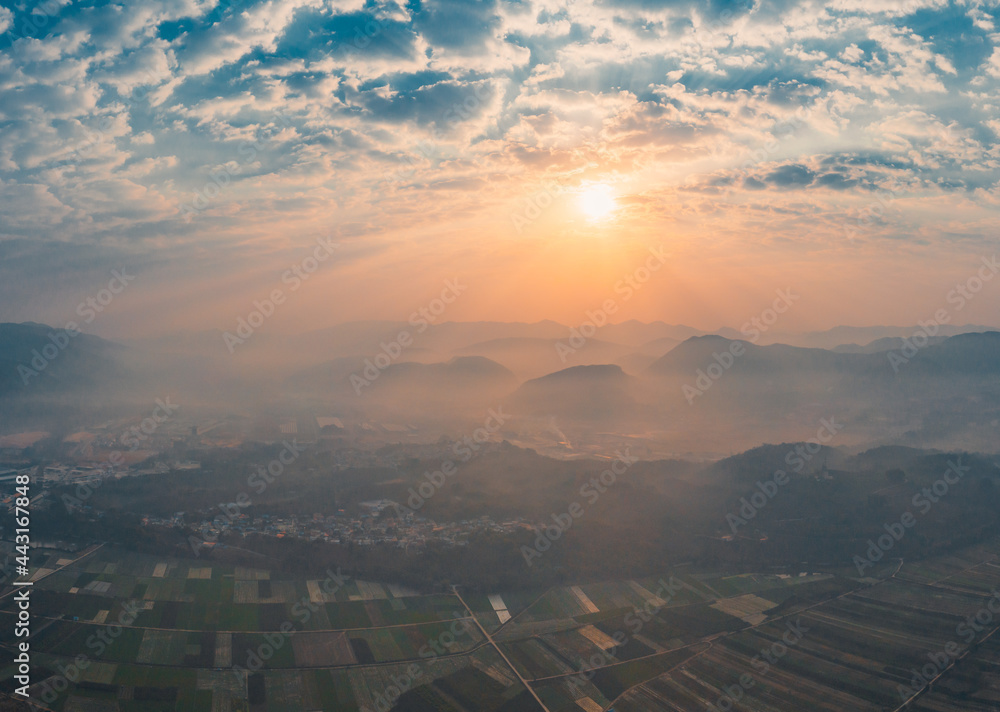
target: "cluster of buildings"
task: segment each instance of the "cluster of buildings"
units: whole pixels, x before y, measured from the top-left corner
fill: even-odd
[[[522,529],[534,530],[534,525],[521,517],[499,522],[488,516],[453,522],[439,523],[411,512],[390,500],[360,503],[357,513],[341,509],[330,515],[314,514],[310,516],[256,514],[252,516],[245,513],[220,514],[210,519],[206,517],[195,521],[185,513],[177,513],[171,518],[146,517],[143,521],[146,526],[190,526],[204,541],[215,541],[230,535],[245,537],[257,535],[328,542],[332,544],[366,546],[388,546],[417,550],[432,542],[455,546],[464,546],[472,535],[483,532],[509,534]]]

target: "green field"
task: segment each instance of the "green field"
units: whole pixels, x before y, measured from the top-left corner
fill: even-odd
[[[725,697],[742,678],[753,682],[733,709],[785,712],[796,710],[885,710],[900,705],[898,688],[933,655],[957,639],[959,623],[984,610],[1000,580],[1000,544],[992,543],[940,559],[883,567],[890,578],[875,582],[828,574],[747,574],[723,576],[708,572],[558,587],[548,590],[464,595],[473,616],[492,632],[513,668],[483,636],[456,594],[423,594],[373,582],[351,582],[334,591],[324,591],[316,581],[296,580],[265,570],[156,559],[108,547],[85,556],[45,552],[37,558],[42,570],[32,598],[35,691],[55,711],[101,710],[362,711],[536,712],[541,708],[517,676],[522,675],[550,712],[614,709],[618,712],[701,710]],[[962,659],[945,673],[954,680],[923,691],[909,706],[916,711],[985,710],[1000,697],[1000,674],[995,671],[1000,625],[999,615],[971,642],[959,640]],[[793,623],[806,632],[790,646],[782,644]],[[0,603],[0,617],[10,620],[15,610],[10,595]],[[762,651],[776,651],[782,653],[761,670]],[[12,645],[11,625],[0,632],[0,645]],[[512,617],[502,624],[494,603]],[[1,670],[9,689],[13,667]]]

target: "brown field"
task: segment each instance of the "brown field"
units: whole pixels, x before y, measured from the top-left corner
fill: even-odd
[[[342,632],[328,632],[306,633],[299,632],[292,636],[292,642],[296,664],[302,667],[313,667],[355,664],[357,661],[350,646],[347,635]]]

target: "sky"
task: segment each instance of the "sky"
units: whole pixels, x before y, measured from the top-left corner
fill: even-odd
[[[743,324],[789,288],[799,295],[782,328],[807,331],[841,325],[914,324],[946,309],[953,322],[1000,326],[1000,281],[986,265],[997,250],[1000,109],[1000,2],[741,0],[414,0],[405,4],[359,0],[155,0],[127,3],[44,0],[0,5],[0,321],[37,321],[59,326],[74,320],[98,335],[147,336],[186,330],[229,329],[278,291],[282,299],[266,327],[276,333],[305,331],[359,319],[405,319],[456,282],[463,286],[440,319],[580,322],[610,299],[617,308],[611,320],[665,321],[710,329]],[[953,290],[979,286],[958,309]],[[93,312],[79,306],[94,298],[108,301]]]

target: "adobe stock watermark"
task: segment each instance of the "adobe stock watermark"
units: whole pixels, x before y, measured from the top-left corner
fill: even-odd
[[[748,156],[734,173],[723,196],[724,201],[730,201],[733,196],[733,186],[738,180],[752,177],[753,169],[771,160],[783,144],[791,138],[804,126],[811,115],[811,110],[804,106],[800,106],[793,115],[776,122],[771,128],[771,138],[754,150],[750,151]]]
[[[50,342],[39,349],[32,350],[32,358],[28,365],[18,364],[17,370],[23,385],[27,386],[31,379],[37,377],[64,351],[70,346],[72,340],[82,333],[79,324],[70,320],[63,329],[50,332],[47,336]],[[124,269],[112,271],[107,286],[78,303],[75,312],[83,318],[84,323],[90,324],[110,305],[117,295],[121,294],[134,279],[135,275],[129,275]]]
[[[116,125],[116,118],[106,114],[97,121],[96,129],[89,133],[72,148],[67,151],[59,162],[60,164],[77,162],[89,158],[98,146],[106,142],[113,146],[115,137],[112,133]],[[142,99],[146,96],[153,86],[170,77],[170,73],[154,73],[146,69],[144,75],[145,83],[135,86],[128,95],[118,97],[115,102],[115,106],[121,105],[125,113],[130,110]]]
[[[263,324],[276,312],[277,308],[285,303],[287,295],[281,287],[275,287],[265,298],[252,301],[253,309],[245,316],[238,317],[235,332],[226,331],[222,333],[222,339],[230,355],[235,352],[236,347],[246,343]],[[296,292],[340,246],[328,237],[318,238],[311,254],[291,266],[281,274],[281,282],[289,286],[289,292]]]
[[[568,505],[567,511],[561,514],[551,514],[553,523],[537,530],[537,535],[533,547],[521,545],[521,552],[527,566],[532,567],[534,558],[540,558],[545,551],[549,550],[554,542],[573,526],[575,520],[582,518],[586,512],[586,508],[577,500]],[[632,456],[626,447],[624,453],[617,451],[611,465],[580,488],[579,494],[587,500],[587,506],[594,506],[601,495],[617,482],[617,478],[625,473],[639,458]]]
[[[557,197],[566,192],[565,177],[562,181],[556,180],[551,180],[543,182],[540,189],[536,190],[525,199],[518,212],[510,212],[509,217],[516,232],[520,236],[526,227],[538,219],[546,209],[552,206]]]
[[[897,690],[900,700],[904,704],[921,692],[962,655],[962,649],[953,641],[949,641],[940,652],[927,653],[928,662],[918,669],[912,668],[908,671],[913,674],[907,685],[899,684]]]
[[[740,18],[746,12],[753,10],[755,6],[754,0],[737,0],[713,17],[709,17],[708,5],[698,13],[699,24],[698,29],[702,32],[693,32],[685,33],[682,37],[681,42],[685,49],[694,50],[700,50],[699,40],[704,32],[716,32],[729,29],[729,25],[735,20]]]
[[[593,679],[598,669],[620,662],[614,658],[615,651],[628,644],[631,639],[640,634],[644,627],[683,590],[692,590],[690,585],[671,575],[667,581],[660,579],[657,588],[641,607],[635,607],[623,617],[623,623],[628,629],[627,633],[623,628],[610,636],[615,646],[594,653],[584,661],[588,668],[566,679],[565,684],[571,695],[578,695],[585,684]]]
[[[360,396],[363,389],[372,385],[386,369],[401,357],[404,351],[414,343],[413,335],[409,329],[403,329],[392,341],[380,343],[380,351],[371,358],[365,359],[361,372],[350,374],[349,381],[356,395]],[[456,279],[446,280],[441,294],[411,314],[408,323],[415,328],[417,334],[423,333],[430,325],[436,323],[446,310],[468,288]]]
[[[135,601],[128,601],[123,604],[116,623],[106,623],[86,639],[86,647],[97,658],[102,658],[107,650],[120,638],[125,628],[131,626],[139,616],[140,610]],[[93,663],[89,654],[80,653],[67,665],[53,663],[60,672],[41,683],[39,698],[47,704],[51,704],[57,700],[60,693],[64,692],[70,685],[79,682],[83,674]]]
[[[756,674],[744,673],[738,679],[738,683],[723,688],[723,695],[718,698],[714,704],[709,704],[707,708],[708,712],[729,712],[746,694],[756,683],[759,677],[767,675],[773,665],[777,664],[788,652],[802,640],[810,628],[802,624],[800,617],[793,623],[786,623],[786,629],[780,639],[761,649],[751,660],[751,664]]]
[[[247,477],[246,485],[259,496],[267,490],[268,486],[272,484],[286,472],[286,468],[295,462],[306,450],[294,438],[291,442],[283,441],[281,452],[265,466],[259,467]],[[231,502],[218,504],[219,509],[225,521],[231,524],[241,516],[242,510],[252,506],[253,502],[249,494],[244,490]],[[195,556],[200,557],[200,550],[208,545],[217,543],[218,535],[201,539],[191,534],[188,542]]]
[[[875,200],[858,210],[853,212],[854,217],[844,222],[844,234],[848,241],[853,243],[861,231],[869,230],[885,217],[891,204],[902,196],[902,191],[886,189],[874,192]],[[951,146],[963,140],[955,131],[957,124],[953,122],[945,126],[938,125],[933,127],[927,127],[925,138],[936,138]],[[918,165],[917,170],[918,174],[923,171]],[[850,226],[852,221],[856,223],[856,227]]]
[[[948,309],[942,308],[936,311],[932,318],[918,322],[919,329],[909,337],[903,339],[903,345],[899,351],[894,350],[887,352],[887,358],[894,371],[898,373],[901,366],[907,363],[921,350],[931,344],[929,339],[938,333],[940,326],[949,322],[952,315]],[[946,294],[946,301],[953,306],[955,312],[960,311],[981,292],[985,285],[992,281],[1000,269],[996,255],[981,258],[982,265],[978,268],[977,272],[958,284]]]
[[[179,207],[179,212],[186,222],[190,222],[194,216],[199,214],[209,207],[236,178],[241,174],[245,167],[253,163],[256,159],[259,151],[263,150],[264,144],[262,138],[252,141],[242,141],[236,150],[241,160],[230,160],[210,172],[208,181],[199,189],[194,192],[194,196],[190,202],[182,202]],[[280,112],[275,112],[272,117],[280,124],[282,129],[292,126],[291,120]]]
[[[373,17],[366,22],[363,27],[359,25],[355,27],[354,38],[350,44],[357,49],[363,49],[369,46],[374,38],[380,36],[383,30],[382,23],[379,19]]]
[[[396,516],[412,515],[418,510],[442,488],[449,478],[453,477],[458,471],[455,461],[448,459],[442,462],[438,470],[424,472],[423,481],[408,490],[407,508],[395,503]],[[492,435],[500,430],[510,416],[504,413],[501,406],[495,409],[489,409],[487,417],[483,420],[483,426],[464,436],[461,441],[453,445],[453,451],[459,461],[465,463],[480,453],[483,445],[490,441]]]
[[[680,38],[680,47],[690,55],[703,56],[705,50],[704,41],[716,33],[731,33],[731,24],[752,13],[758,4],[753,0],[739,0],[714,16],[707,12],[698,12],[698,26],[691,31],[684,33]],[[734,179],[749,177],[753,168],[770,160],[783,144],[796,134],[807,121],[811,114],[811,110],[804,106],[800,106],[793,115],[775,122],[771,129],[771,138],[751,152],[734,175]],[[731,191],[727,190],[723,199],[731,199]]]
[[[12,18],[11,23],[4,34],[9,37],[12,44],[20,39],[35,39],[39,33],[49,26],[51,21],[55,19],[64,3],[53,0],[44,0],[35,4],[25,20],[18,25]]]
[[[383,172],[383,181],[392,184],[413,177],[422,159],[431,160],[440,155],[440,149],[434,142],[443,143],[447,134],[439,127],[443,123],[447,125],[447,131],[453,131],[463,122],[472,117],[477,110],[483,106],[490,96],[486,93],[492,88],[489,83],[481,81],[476,83],[471,94],[467,95],[463,100],[452,104],[441,114],[441,120],[435,122],[429,127],[430,137],[412,144],[417,155],[406,153],[401,161],[409,167]]]
[[[745,343],[741,341],[731,341],[729,347],[720,353],[713,352],[712,356],[715,362],[703,368],[697,369],[694,384],[688,383],[682,385],[681,390],[689,405],[693,405],[696,398],[704,394],[735,364],[737,359],[746,353]],[[771,305],[742,325],[741,332],[749,343],[754,344],[777,322],[781,314],[786,313],[801,296],[792,292],[790,287],[783,290],[776,290],[777,296]]]
[[[875,192],[875,200],[857,212],[857,216],[855,220],[857,224],[856,228],[849,225],[849,220],[844,226],[845,235],[850,242],[854,241],[858,235],[859,231],[869,229],[885,216],[888,209],[892,202],[899,198],[900,193],[892,190]]]
[[[181,406],[170,402],[170,396],[155,399],[155,406],[149,415],[137,424],[126,429],[119,437],[120,442],[131,452],[138,450],[141,444],[154,434],[162,424],[169,420]],[[114,449],[108,456],[106,461],[93,476],[81,482],[76,482],[75,495],[63,494],[61,499],[68,514],[74,508],[81,508],[85,503],[113,472],[125,462],[123,451]]]
[[[790,481],[787,471],[778,468],[767,481],[756,481],[757,491],[748,497],[741,497],[738,515],[727,512],[726,519],[734,536],[740,527],[744,526],[778,494],[780,488]],[[786,454],[785,463],[797,473],[801,473],[808,462],[843,429],[843,425],[836,423],[835,418],[821,420],[815,437],[797,445]]]
[[[905,703],[925,690],[938,677],[962,657],[964,650],[952,639],[939,651],[926,654],[929,661],[918,669],[912,667],[909,671],[912,675],[908,685],[897,685],[897,691],[902,702]],[[985,633],[989,628],[1000,622],[1000,593],[995,588],[991,590],[991,598],[974,614],[968,616],[956,626],[956,635],[960,637],[966,646],[971,645],[979,635]]]
[[[362,705],[359,712],[388,712],[393,708],[400,697],[408,691],[420,683],[420,679],[423,675],[423,671],[417,663],[411,663],[400,675],[389,675],[391,682],[380,692],[373,695],[374,708]]]
[[[476,628],[469,617],[457,611],[452,611],[454,618],[447,629],[421,647],[418,653],[421,659],[431,664],[435,663],[443,656],[451,654],[451,650],[458,642],[459,635],[466,634],[472,638]],[[362,705],[359,712],[389,712],[403,694],[417,685],[425,672],[417,663],[411,663],[401,674],[390,676],[392,682],[379,693],[373,696],[374,708]]]
[[[242,666],[238,663],[233,663],[231,671],[244,686],[247,676],[260,671],[288,641],[297,631],[295,623],[290,620],[284,620],[276,631],[263,632],[264,641],[255,648],[246,649],[246,667]],[[292,605],[290,612],[303,628],[323,604],[312,600],[309,596],[303,596]],[[336,572],[326,569],[327,577],[319,587],[328,596],[332,596],[351,578],[341,573],[339,566]]]
[[[866,569],[871,568],[903,538],[908,530],[917,524],[917,517],[908,510],[899,517],[897,522],[883,524],[886,534],[880,535],[877,539],[868,541],[868,548],[864,557],[855,554],[853,561],[858,571],[859,576],[863,576]],[[948,467],[940,478],[913,496],[911,504],[923,516],[927,514],[935,504],[948,494],[953,486],[959,483],[972,468],[962,465],[960,456],[957,463],[948,460]]]
[[[608,323],[610,315],[614,314],[640,290],[665,263],[668,257],[662,245],[648,248],[650,255],[646,257],[643,264],[617,281],[613,287],[614,292],[619,295],[621,299],[607,298],[598,309],[585,311],[586,319],[577,327],[570,328],[569,338],[565,341],[560,340],[555,345],[555,350],[564,364],[569,357],[585,347],[589,339],[593,337],[599,329]]]

